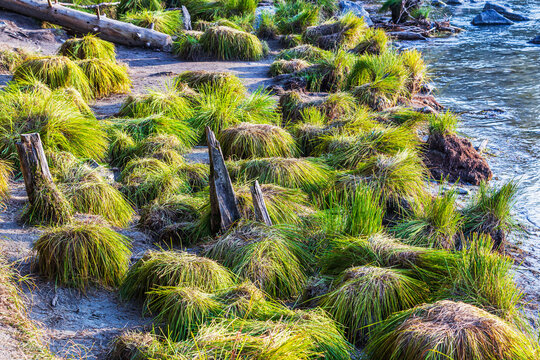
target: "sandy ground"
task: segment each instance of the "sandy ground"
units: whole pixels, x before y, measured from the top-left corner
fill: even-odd
[[[64,358],[104,359],[108,343],[124,329],[142,327],[149,324],[149,319],[141,316],[141,304],[120,302],[116,293],[101,289],[91,289],[85,294],[69,289],[57,287],[51,282],[33,275],[30,268],[31,247],[42,231],[38,228],[24,227],[17,223],[17,219],[27,199],[22,181],[12,183],[12,194],[6,210],[0,213],[0,246],[10,261],[16,264],[22,275],[31,275],[31,282],[23,287],[30,307],[30,317],[39,323],[52,351]],[[189,62],[179,61],[169,53],[117,46],[118,60],[129,65],[133,84],[133,93],[139,93],[165,86],[174,75],[186,70],[230,71],[240,77],[249,89],[253,90],[269,84],[268,71],[272,56],[259,62]],[[22,16],[2,11],[0,15],[0,45],[25,48],[45,54],[54,54],[67,36],[62,31],[41,29],[38,21]],[[114,116],[126,95],[118,95],[97,101],[92,107],[99,118]],[[23,358],[10,336],[9,329],[0,326],[0,359],[18,359]],[[133,260],[139,258],[144,251],[154,246],[148,236],[132,228],[120,231],[133,240]],[[188,161],[207,162],[207,152],[205,147],[196,147],[187,157]],[[0,74],[0,86],[5,85],[12,77],[8,74]],[[270,48],[277,51],[277,44],[271,43]],[[528,295],[527,299],[534,299],[534,295]]]

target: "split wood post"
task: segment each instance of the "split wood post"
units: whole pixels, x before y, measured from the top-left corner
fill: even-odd
[[[22,134],[20,137],[20,142],[17,142],[16,145],[20,161],[21,169],[24,179],[26,190],[30,203],[33,204],[35,199],[34,192],[36,185],[39,181],[47,181],[53,184],[53,180],[49,168],[40,137],[39,133],[33,133],[29,134]]]
[[[272,226],[272,222],[267,209],[264,199],[262,191],[259,184],[256,179],[251,188],[251,192],[255,213],[256,220],[264,223],[269,226]]]
[[[65,27],[81,33],[92,33],[96,34],[103,39],[116,43],[131,46],[138,46],[163,49],[169,49],[173,41],[169,35],[149,29],[140,27],[124,22],[101,16],[84,12],[57,4],[53,6],[50,0],[46,1],[34,0],[0,0],[0,7],[15,12]]]
[[[186,8],[183,4],[181,8],[182,9],[183,17],[184,30],[192,30],[191,17],[187,8]]]
[[[210,167],[210,175],[209,180],[211,212],[210,224],[211,232],[214,234],[227,229],[235,222],[241,218],[237,205],[236,198],[231,180],[225,164],[220,145],[211,129],[206,126],[206,133],[208,148]]]

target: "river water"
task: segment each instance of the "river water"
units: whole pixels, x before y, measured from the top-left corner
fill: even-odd
[[[452,24],[464,28],[465,32],[450,38],[430,40],[416,46],[423,52],[432,72],[432,80],[437,89],[436,97],[444,105],[461,114],[462,121],[459,131],[478,145],[484,140],[488,140],[489,162],[494,174],[493,183],[498,184],[513,179],[520,180],[521,190],[515,209],[520,220],[527,227],[527,233],[514,238],[529,255],[519,270],[518,279],[531,295],[530,300],[537,302],[540,291],[540,46],[527,43],[535,36],[540,34],[540,0],[507,0],[506,4],[515,11],[530,17],[532,21],[518,22],[510,26],[475,27],[470,23],[476,14],[480,13],[485,2],[468,2],[460,6],[449,6],[433,15],[438,18],[448,17]]]

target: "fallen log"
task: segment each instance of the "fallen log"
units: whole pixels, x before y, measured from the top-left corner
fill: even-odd
[[[127,23],[100,16],[94,15],[57,4],[53,4],[47,1],[29,0],[0,0],[0,7],[15,12],[65,27],[80,33],[94,33],[105,40],[120,44],[132,46],[138,46],[162,49],[167,49],[171,46],[172,41],[170,36],[153,30],[140,27]]]

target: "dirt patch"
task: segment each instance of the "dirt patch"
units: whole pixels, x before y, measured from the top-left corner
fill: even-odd
[[[435,179],[446,178],[452,182],[458,181],[475,185],[477,185],[484,180],[489,181],[492,177],[492,172],[486,160],[473,146],[469,140],[453,135],[440,136],[440,135],[430,136],[427,142],[427,149],[424,155],[424,161],[426,165]]]

